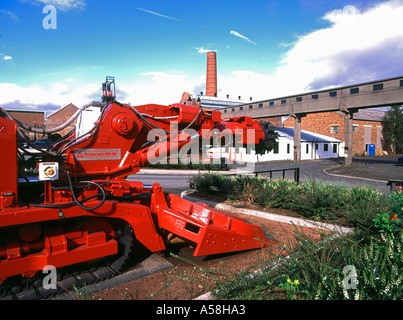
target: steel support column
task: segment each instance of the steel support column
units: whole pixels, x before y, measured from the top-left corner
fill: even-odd
[[[301,160],[301,123],[302,117],[306,116],[306,114],[298,114],[293,117],[295,117],[294,124],[294,162],[300,162]]]
[[[344,165],[346,166],[352,164],[352,158],[353,152],[352,148],[353,142],[353,113],[355,113],[350,111],[347,113],[345,113],[345,152]]]

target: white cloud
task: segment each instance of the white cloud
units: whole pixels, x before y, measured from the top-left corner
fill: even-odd
[[[65,12],[68,11],[75,9],[84,9],[85,5],[86,5],[85,0],[21,0],[24,2],[29,2],[34,4],[47,5],[54,5],[57,9]]]
[[[0,105],[2,108],[32,110],[39,110],[53,112],[59,108],[73,102],[76,106],[81,106],[90,101],[95,100],[99,101],[102,93],[100,84],[78,85],[74,87],[69,86],[67,83],[57,82],[47,86],[33,84],[29,86],[21,86],[9,83],[0,83],[0,92],[3,92],[0,96]]]
[[[0,54],[1,57],[2,55],[3,59],[3,60],[7,61],[11,61],[13,59],[12,56],[11,56]]]
[[[12,61],[13,57],[12,59],[12,56],[6,55],[2,53],[0,53],[0,59],[1,59],[5,61]]]
[[[247,42],[251,43],[255,45],[257,45],[257,43],[251,40],[247,37],[243,35],[236,31],[232,30],[231,29],[230,34],[240,38],[247,41]]]
[[[235,70],[229,74],[220,74],[220,69],[218,65],[218,80],[219,96],[241,97],[248,100],[250,96],[255,100],[266,99],[305,92],[333,86],[339,86],[389,77],[403,74],[403,8],[403,0],[393,0],[379,3],[363,10],[350,5],[340,9],[329,11],[322,18],[328,25],[317,30],[298,36],[294,42],[287,44],[280,44],[287,50],[273,73],[267,74],[243,70]],[[158,72],[142,74],[150,81],[143,81],[137,85],[135,92],[130,95],[133,104],[154,102],[161,103],[172,103],[179,100],[183,91],[187,91],[193,94],[197,94],[205,89],[205,74],[195,77],[193,75]],[[230,30],[232,35],[249,42],[257,44],[237,31]],[[208,50],[203,47],[196,47],[197,52],[204,55]]]
[[[182,21],[176,18],[165,15],[155,12],[141,8],[135,8],[140,11],[141,11],[154,15],[168,19],[178,21]]]
[[[250,96],[254,100],[259,100],[267,98],[273,94],[277,97],[277,93],[273,92],[273,85],[277,87],[275,76],[244,70],[240,70],[238,71],[234,71],[227,75],[226,76],[219,74],[217,80],[219,91],[217,96],[224,97],[228,95],[233,99],[237,99],[240,95],[242,100],[249,100]]]
[[[314,89],[357,82],[403,74],[403,62],[401,58],[403,51],[403,1],[389,1],[378,4],[364,11],[360,11],[356,7],[349,5],[340,10],[334,10],[326,14],[323,19],[331,24],[330,26],[299,37],[294,46],[287,52],[278,69],[276,75],[282,79],[292,79],[299,82],[299,89]]]
[[[195,87],[205,80],[205,76],[198,77],[177,71],[173,71],[169,72],[152,72],[142,73],[141,76],[136,83],[121,85],[119,87],[122,91],[126,92],[128,96],[125,102],[129,102],[133,105],[138,105],[151,103],[162,104],[167,104],[178,103],[181,99],[183,92],[193,93]]]
[[[403,69],[403,0],[393,0],[380,3],[366,9],[362,10],[350,5],[343,8],[328,12],[322,18],[329,25],[322,28],[297,37],[296,41],[289,45],[279,44],[289,49],[284,55],[275,71],[271,74],[264,74],[246,71],[234,71],[230,75],[218,77],[218,85],[223,95],[228,94],[235,96],[241,95],[247,99],[251,96],[255,99],[267,99],[335,86],[339,86],[402,75]]]
[[[53,83],[47,86],[34,84],[28,86],[24,86],[8,83],[0,83],[0,106],[7,109],[42,110],[51,113],[68,104],[73,103],[79,107],[93,100],[100,101],[102,96],[101,83],[90,83],[86,85],[78,83],[72,79]],[[189,92],[194,95],[193,89],[205,81],[205,76],[198,77],[179,71],[172,70],[164,72],[149,72],[143,73],[137,76],[135,82],[120,82],[116,89],[117,96],[117,100],[123,103],[129,103],[133,105],[138,105],[154,103],[167,105],[169,104],[178,103],[181,99],[183,92]]]
[[[12,20],[15,22],[19,22],[20,20],[18,16],[11,11],[3,9],[1,11],[0,9],[0,14],[3,15],[7,16]]]
[[[69,86],[60,82],[57,82],[52,85],[53,93],[57,95],[61,95],[66,94],[69,92]]]
[[[201,48],[196,47],[195,49],[196,49],[198,53],[203,54],[207,53],[208,52],[213,50],[204,49],[206,48],[203,47],[199,47]]]

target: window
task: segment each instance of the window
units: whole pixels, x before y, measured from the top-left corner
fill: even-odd
[[[324,145],[324,151],[327,152],[328,150],[328,145],[326,142]]]
[[[279,143],[277,140],[274,145],[273,153],[276,154],[280,153],[279,152]]]
[[[318,150],[318,145],[319,147],[318,143],[315,143],[315,150]]]
[[[235,108],[232,108],[232,111],[235,111]]]
[[[286,99],[282,99],[284,100],[281,100],[281,104],[283,105],[286,104]]]
[[[373,91],[383,90],[383,83],[379,84],[377,84],[373,85]]]
[[[302,97],[297,97],[296,100],[296,102],[301,102],[302,101]]]
[[[357,87],[355,88],[351,88],[350,90],[350,94],[358,94],[359,92],[359,88]]]
[[[287,154],[291,153],[290,152],[290,145],[288,142],[287,147]]]
[[[263,107],[263,103],[260,103],[259,106],[259,108],[262,108]]]
[[[353,132],[358,132],[358,127],[360,126],[356,125],[353,125]]]
[[[314,100],[318,99],[318,94],[313,94],[312,97],[313,101]]]
[[[403,80],[400,80],[400,86],[403,86]]]
[[[306,154],[310,153],[309,152],[309,144],[306,144]]]
[[[274,106],[274,101],[270,101],[269,104],[269,106]]]
[[[243,110],[243,107],[241,105],[240,110]]]
[[[337,91],[331,91],[333,92],[329,92],[329,97],[336,97],[337,95]]]
[[[339,132],[339,127],[338,125],[334,125],[330,127],[330,133],[333,134],[338,134]]]
[[[253,105],[249,105],[249,109],[253,109]]]
[[[227,113],[227,110],[225,108],[224,113]]]
[[[333,153],[338,153],[337,148],[338,150],[338,144],[333,144]]]

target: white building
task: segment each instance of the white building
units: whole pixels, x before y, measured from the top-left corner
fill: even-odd
[[[228,148],[212,148],[207,151],[208,155],[213,159],[218,159],[225,158],[227,163],[244,162],[260,162],[278,160],[294,160],[294,128],[276,128],[276,130],[279,135],[274,149],[262,155],[258,155],[252,150],[248,150],[245,148],[226,147]],[[307,160],[344,157],[344,142],[334,138],[312,132],[301,130],[301,160]]]
[[[230,98],[228,94],[226,98],[218,97],[214,97],[202,95],[200,95],[195,97],[195,101],[200,104],[202,108],[214,110],[219,110],[224,108],[233,107],[252,102],[252,98],[249,99],[251,100],[243,100],[240,96],[237,98]]]

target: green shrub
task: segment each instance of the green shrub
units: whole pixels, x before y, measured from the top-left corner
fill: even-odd
[[[371,237],[369,244],[363,246],[351,245],[348,249],[340,248],[344,256],[343,260],[336,271],[325,274],[318,282],[315,290],[310,291],[310,297],[317,299],[330,299],[380,300],[403,299],[403,284],[402,243],[401,239],[397,241],[383,237],[381,238]],[[344,273],[345,270],[349,270],[348,273]]]
[[[403,229],[403,191],[399,190],[388,197],[389,203],[389,208],[381,211],[377,214],[377,218],[373,219],[375,229],[381,233],[385,233],[389,236],[396,237],[400,237],[402,233]]]
[[[207,194],[208,195],[216,195],[218,194],[223,196],[227,196],[232,193],[234,189],[234,185],[230,178],[223,175],[211,173],[208,173],[195,176],[190,179],[190,183],[191,187],[197,190],[198,192]]]
[[[297,183],[286,180],[278,180],[278,179],[269,181],[264,177],[256,177],[243,175],[245,176],[238,176],[233,180],[234,186],[234,193],[232,193],[230,198],[236,200],[246,201],[250,203],[254,203],[265,208],[290,208],[298,196],[299,190],[298,192],[299,187]]]
[[[358,186],[353,188],[346,188],[346,196],[342,199],[343,203],[343,211],[341,212],[346,219],[356,227],[362,230],[368,230],[372,228],[373,224],[372,220],[376,217],[377,213],[381,212],[386,207],[390,204],[388,197],[374,188],[362,186]]]
[[[325,219],[334,218],[337,211],[340,207],[340,199],[341,187],[335,186],[328,184],[324,184],[316,180],[311,180],[302,184],[303,190],[299,199],[298,203],[295,207],[296,210],[306,216],[313,219]]]
[[[214,291],[218,299],[335,299],[339,300],[346,299],[374,300],[403,298],[403,191],[398,191],[390,195],[385,195],[373,188],[361,186],[350,188],[325,184],[313,180],[298,184],[293,181],[281,180],[269,180],[249,176],[212,178],[204,176],[197,184],[203,188],[208,189],[206,185],[213,186],[218,191],[217,183],[222,183],[227,189],[229,182],[232,186],[231,192],[226,193],[231,199],[241,199],[266,207],[285,208],[295,210],[311,218],[328,219],[334,216],[341,216],[354,225],[354,232],[346,235],[332,236],[322,234],[322,242],[317,242],[312,235],[307,235],[301,230],[295,230],[294,240],[287,247],[289,252],[286,258],[276,256],[240,272],[231,272],[227,270],[222,272],[204,270],[204,276],[214,275]]]
[[[216,299],[250,300],[273,299],[344,300],[386,300],[403,298],[403,271],[402,238],[398,241],[382,237],[371,237],[368,244],[362,245],[354,240],[354,236],[346,235],[336,238],[328,238],[321,242],[315,241],[312,237],[299,230],[295,234],[298,243],[288,247],[289,254],[286,258],[275,254],[267,256],[267,260],[262,260],[257,264],[246,269],[234,272],[230,266],[222,265],[223,269],[217,268],[209,269],[203,268],[182,272],[177,276],[183,280],[210,283],[209,291],[213,292]]]
[[[191,178],[191,186],[200,192],[207,194],[219,194],[230,199],[243,201],[261,206],[266,209],[271,208],[278,208],[294,210],[310,219],[327,220],[343,218],[352,225],[368,232],[373,226],[372,220],[377,217],[375,216],[391,203],[390,199],[374,188],[365,186],[350,187],[326,184],[316,180],[310,180],[301,184],[291,180],[279,179],[268,180],[261,176],[256,177],[244,175],[234,177],[217,174],[204,174]]]

